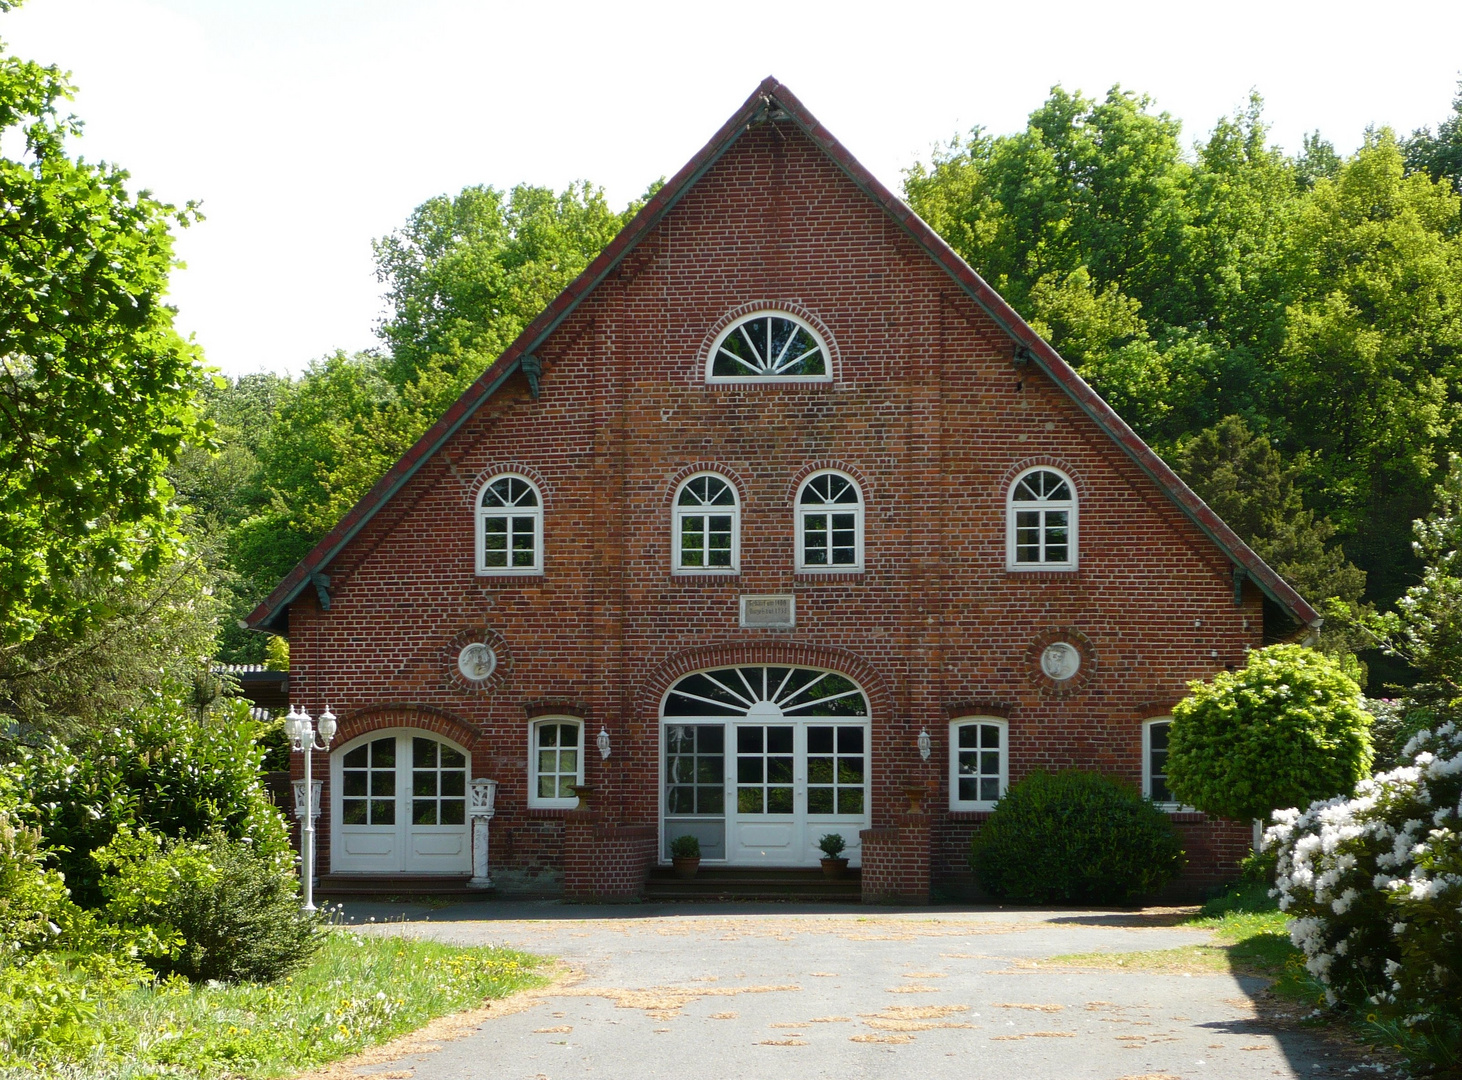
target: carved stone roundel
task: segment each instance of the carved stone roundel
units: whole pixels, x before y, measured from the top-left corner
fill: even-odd
[[[490,678],[497,666],[497,655],[490,646],[481,642],[472,642],[463,647],[458,655],[457,662],[458,669],[463,678],[470,682],[479,683]]]
[[[1040,666],[1043,673],[1054,681],[1063,682],[1075,676],[1081,665],[1081,654],[1077,648],[1065,642],[1056,642],[1047,646],[1042,652],[1040,658]]]

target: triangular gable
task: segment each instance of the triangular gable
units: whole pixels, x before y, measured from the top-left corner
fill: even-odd
[[[335,557],[510,376],[521,370],[536,382],[539,367],[533,353],[752,125],[769,120],[791,121],[910,235],[1013,340],[1013,364],[1033,363],[1080,407],[1233,563],[1236,592],[1248,578],[1293,619],[1317,629],[1323,621],[1317,612],[1224,523],[1064,360],[913,210],[890,192],[837,141],[784,85],[769,76],[711,139],[644,207],[572,283],[547,307],[312,550],[244,621],[250,629],[283,631],[287,626],[288,605],[313,583],[325,597],[328,580],[323,574]]]

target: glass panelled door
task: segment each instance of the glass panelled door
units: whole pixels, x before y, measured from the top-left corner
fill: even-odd
[[[740,865],[813,866],[822,857],[816,842],[827,832],[843,835],[852,865],[859,865],[859,831],[868,826],[868,710],[866,697],[857,685],[839,673],[787,667],[758,666],[720,669],[687,676],[673,687],[664,705],[664,857],[673,838],[690,832],[701,841],[702,857]]]
[[[331,869],[337,872],[418,872],[459,873],[471,871],[471,855],[466,816],[467,756],[461,748],[420,731],[377,732],[348,743],[332,756]]]

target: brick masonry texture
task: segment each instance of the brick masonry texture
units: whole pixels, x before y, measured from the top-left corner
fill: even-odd
[[[1031,367],[1014,367],[1010,340],[904,232],[791,123],[764,123],[744,134],[542,346],[541,396],[514,375],[382,509],[331,564],[331,611],[308,589],[290,606],[291,694],[316,713],[328,702],[343,719],[337,746],[366,731],[417,726],[453,739],[471,754],[471,773],[500,781],[492,838],[493,873],[509,888],[616,897],[633,890],[657,851],[660,698],[681,673],[738,662],[801,663],[843,671],[867,690],[872,710],[870,782],[873,837],[863,875],[883,894],[916,897],[968,877],[964,852],[979,815],[948,813],[948,718],[984,710],[1008,718],[1011,781],[1037,769],[1086,768],[1141,782],[1141,720],[1167,711],[1193,680],[1238,663],[1262,635],[1261,599],[1251,584],[1236,607],[1229,561],[1067,396]],[[836,353],[835,381],[815,384],[706,385],[705,348],[729,314],[757,303],[779,304],[817,322]],[[1006,486],[1022,467],[1053,463],[1072,477],[1080,501],[1080,569],[1063,573],[1006,571]],[[859,573],[796,573],[792,497],[800,480],[822,465],[854,474],[865,497],[865,569]],[[677,481],[706,466],[732,477],[741,498],[741,571],[735,578],[671,574],[671,498]],[[474,498],[485,478],[511,467],[541,482],[546,566],[540,577],[477,576],[474,558]],[[596,789],[588,817],[527,807],[529,719],[554,712],[583,717],[587,740],[607,729],[613,755],[587,754],[585,782]],[[1229,876],[1248,829],[1228,823],[1184,819],[1195,885]],[[1075,689],[1054,687],[1031,661],[1033,644],[1054,636],[1083,643],[1083,676]],[[796,594],[796,630],[740,630],[739,595]],[[487,689],[472,688],[455,675],[453,642],[493,640],[506,662]],[[931,788],[923,826],[906,824],[908,784]],[[321,817],[321,871],[330,864],[329,812]],[[921,728],[934,739],[928,762],[915,748]]]

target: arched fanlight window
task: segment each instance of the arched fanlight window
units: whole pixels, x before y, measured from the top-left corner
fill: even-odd
[[[863,569],[863,504],[857,483],[848,475],[835,471],[813,473],[799,488],[796,510],[797,569],[812,571],[857,571]]]
[[[716,338],[709,355],[707,377],[710,382],[824,381],[831,379],[831,366],[826,344],[816,329],[802,319],[782,311],[761,311],[736,321]]]
[[[483,487],[479,497],[477,520],[477,573],[489,575],[502,574],[519,575],[540,574],[543,568],[542,505],[538,489],[525,477],[509,474],[495,478]]]
[[[1010,569],[1074,569],[1077,564],[1077,502],[1073,484],[1065,474],[1048,467],[1037,467],[1023,472],[1013,481],[1008,495],[1007,518],[1007,564]]]
[[[673,563],[676,573],[735,573],[739,567],[739,507],[734,487],[723,477],[713,473],[704,473],[690,478],[681,485],[676,496],[674,510]]]

